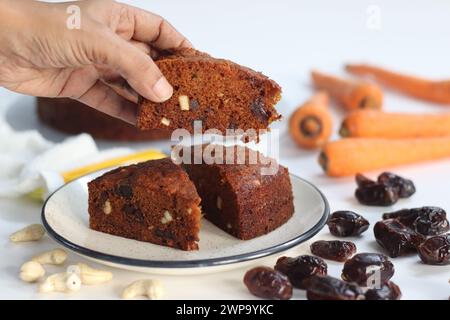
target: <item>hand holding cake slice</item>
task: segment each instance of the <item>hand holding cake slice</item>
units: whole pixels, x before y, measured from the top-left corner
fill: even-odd
[[[270,123],[281,118],[274,107],[281,97],[281,89],[279,85],[262,74],[227,60],[214,58],[204,53],[191,49],[183,49],[176,52],[162,55],[154,61],[174,88],[173,96],[168,100],[162,103],[155,103],[144,99],[140,99],[137,121],[137,127],[141,129],[172,129],[183,128],[193,133],[193,121],[202,121],[202,130],[217,129],[224,135],[227,129],[258,130],[267,129]]]

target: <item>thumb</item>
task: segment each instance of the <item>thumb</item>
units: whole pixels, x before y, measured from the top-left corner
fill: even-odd
[[[93,62],[102,64],[109,68],[118,72],[129,84],[133,89],[145,98],[155,102],[162,102],[167,100],[173,95],[173,89],[150,56],[146,54],[125,40],[114,34],[113,33],[103,41],[98,41],[95,49],[93,49],[98,51],[93,56],[98,58]]]

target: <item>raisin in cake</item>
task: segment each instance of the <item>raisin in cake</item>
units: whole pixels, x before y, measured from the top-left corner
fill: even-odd
[[[89,200],[90,227],[95,230],[115,235],[186,250],[198,250],[199,233],[201,214],[200,205],[200,199],[193,184],[184,170],[167,158],[158,160],[153,160],[113,170],[88,183]]]
[[[203,130],[216,129],[225,134],[227,128],[244,130],[253,129],[267,129],[271,122],[280,118],[274,107],[281,97],[281,90],[279,85],[262,74],[227,60],[216,59],[204,53],[191,49],[183,49],[175,53],[163,55],[155,62],[174,88],[173,96],[167,101],[162,103],[156,103],[140,98],[137,125],[139,129],[169,129],[184,128],[193,133],[193,123],[196,119],[202,121]]]
[[[277,165],[275,161],[268,158],[257,152],[242,146],[226,147],[221,155],[215,153],[216,159],[233,159],[233,164],[207,164],[202,157],[195,162],[202,160],[200,164],[187,164],[183,165],[192,181],[193,181],[202,200],[202,209],[207,219],[225,231],[240,239],[250,239],[270,232],[285,223],[293,214],[294,210],[292,189],[289,174],[287,168]],[[279,169],[268,175],[262,175],[262,168],[267,167],[268,160],[272,161],[272,166]],[[194,159],[194,147],[192,147],[190,156]],[[213,145],[203,146],[204,152]]]
[[[94,138],[106,140],[129,141],[134,141],[157,140],[170,138],[171,131],[161,129],[141,131],[132,125],[89,107],[75,100],[64,98],[37,98],[37,110],[39,119],[47,125],[60,131],[72,134],[87,133],[91,134]]]

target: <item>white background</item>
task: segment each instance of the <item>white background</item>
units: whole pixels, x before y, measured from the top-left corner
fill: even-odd
[[[371,62],[429,77],[450,78],[450,2],[444,0],[426,1],[247,1],[240,0],[216,1],[156,1],[125,1],[158,13],[167,18],[193,42],[196,47],[219,57],[224,57],[263,72],[279,82],[283,89],[283,98],[277,108],[287,117],[296,106],[311,95],[309,72],[313,68],[344,75],[342,67],[345,62]],[[15,245],[9,244],[8,235],[26,224],[39,221],[40,205],[28,200],[0,200],[0,298],[42,298],[101,299],[118,298],[123,286],[146,275],[113,269],[115,280],[108,285],[84,288],[81,292],[69,297],[62,295],[40,295],[36,293],[36,287],[19,281],[17,275],[20,264],[37,252],[56,246],[49,238],[40,243]],[[281,130],[281,163],[288,166],[290,171],[315,183],[325,194],[329,200],[332,210],[351,209],[364,215],[373,225],[388,208],[370,208],[358,205],[353,196],[355,186],[352,178],[334,179],[325,177],[316,162],[317,153],[298,150],[286,134],[286,118],[275,126]],[[198,276],[156,276],[166,285],[168,299],[248,299],[252,298],[241,282],[245,269],[217,274]],[[404,299],[448,299],[450,292],[450,266],[424,266],[415,255],[393,259],[396,270],[393,280],[401,287]],[[440,206],[450,211],[450,161],[439,161],[434,163],[399,168],[394,171],[413,179],[417,187],[417,193],[410,199],[401,201],[391,209],[429,205]],[[14,127],[21,130],[38,127],[49,139],[60,140],[65,136],[39,126],[34,115],[34,99],[0,90],[1,110],[6,111],[8,119]],[[387,92],[385,103],[386,110],[402,111],[445,112],[448,107],[430,105]],[[356,242],[359,252],[374,252],[380,249],[375,242],[371,228]],[[368,28],[368,7],[376,5],[381,17],[379,28]],[[329,262],[329,274],[339,276],[343,264]],[[292,255],[309,252],[307,243],[293,250]],[[314,240],[331,238],[326,227]],[[337,106],[333,106],[337,125],[342,114]],[[148,144],[144,147],[156,146],[166,148],[169,144]],[[296,291],[294,298],[304,298],[304,292]],[[78,256],[72,255],[70,261],[79,261]]]

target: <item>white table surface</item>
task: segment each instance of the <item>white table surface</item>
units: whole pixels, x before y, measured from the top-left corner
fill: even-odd
[[[187,35],[197,47],[214,55],[228,58],[263,72],[280,83],[285,93],[278,109],[287,117],[295,106],[310,96],[309,71],[313,68],[343,74],[342,67],[345,62],[369,61],[400,70],[404,70],[431,77],[449,77],[450,35],[450,2],[446,1],[301,1],[253,1],[231,0],[219,3],[214,1],[126,1],[163,15]],[[61,294],[38,295],[36,286],[21,282],[17,276],[20,265],[35,253],[55,247],[55,243],[48,238],[39,243],[11,244],[8,240],[9,234],[25,225],[40,221],[40,204],[24,199],[0,199],[0,298],[37,299],[65,298],[70,299],[117,299],[123,287],[129,282],[149,275],[113,269],[114,281],[104,286],[85,287],[79,293],[69,296]],[[387,209],[366,207],[358,204],[353,197],[355,186],[352,178],[334,179],[325,177],[316,162],[317,152],[308,152],[297,149],[286,134],[286,119],[275,126],[281,130],[281,163],[288,166],[291,172],[310,180],[322,190],[329,200],[332,210],[349,209],[363,214],[373,225]],[[167,291],[166,299],[252,299],[241,281],[245,270],[198,276],[152,276],[164,282]],[[415,255],[393,259],[396,270],[393,280],[401,287],[404,299],[448,299],[450,292],[450,266],[429,266],[422,264]],[[430,205],[440,206],[450,211],[450,159],[427,164],[399,168],[394,171],[413,179],[417,187],[417,193],[409,199],[400,201],[392,209]],[[8,120],[18,130],[37,128],[48,138],[57,141],[65,136],[39,126],[34,112],[33,99],[0,90],[1,110],[6,112]],[[446,107],[430,105],[387,92],[385,106],[388,111],[403,111],[444,112]],[[360,252],[374,252],[380,249],[375,242],[371,228],[356,243]],[[367,27],[369,5],[376,5],[379,10],[381,24],[372,29]],[[342,267],[340,263],[328,262],[330,275],[339,276]],[[308,243],[293,249],[291,255],[309,253]],[[167,148],[168,143],[147,143],[134,146]],[[331,238],[326,227],[314,240]],[[333,106],[337,124],[342,115],[338,107]],[[296,291],[294,298],[304,298],[304,292]],[[83,259],[70,254],[70,261],[75,262]],[[112,143],[101,143],[103,148]]]

